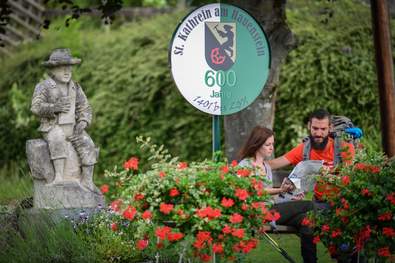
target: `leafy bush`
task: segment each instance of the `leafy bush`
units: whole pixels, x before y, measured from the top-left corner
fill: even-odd
[[[248,253],[257,246],[258,240],[254,237],[262,224],[268,221],[276,220],[277,213],[269,211],[266,205],[270,197],[263,191],[263,183],[259,178],[250,176],[252,171],[238,167],[235,161],[230,167],[225,163],[215,163],[208,161],[187,163],[171,157],[163,148],[158,148],[149,142],[139,137],[142,147],[149,147],[151,153],[155,159],[151,169],[142,173],[138,171],[138,159],[134,157],[125,162],[124,166],[125,170],[118,172],[108,172],[107,175],[115,181],[112,186],[105,185],[101,187],[103,192],[110,194],[109,189],[116,188],[115,192],[120,193],[119,197],[110,204],[118,216],[111,224],[113,230],[127,237],[134,245],[136,252],[141,251],[150,256],[161,253],[162,248],[171,249],[180,257],[189,258],[196,257],[203,261],[210,261],[214,252],[218,256],[227,257],[233,257],[238,253]]]
[[[360,251],[369,258],[376,258],[380,262],[392,261],[395,253],[395,191],[395,161],[386,159],[382,154],[361,152],[356,156],[355,164],[350,166],[342,167],[333,172],[325,172],[323,176],[319,177],[319,184],[327,187],[324,196],[331,208],[316,214],[315,223],[317,230],[316,241],[321,240],[328,248],[331,254],[341,257]]]

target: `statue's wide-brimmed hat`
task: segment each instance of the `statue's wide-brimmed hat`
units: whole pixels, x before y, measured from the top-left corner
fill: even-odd
[[[42,65],[46,67],[52,67],[70,65],[74,65],[79,64],[81,63],[81,59],[77,58],[73,58],[71,55],[70,49],[64,48],[62,49],[55,49],[51,54],[48,60],[48,61],[43,62]]]

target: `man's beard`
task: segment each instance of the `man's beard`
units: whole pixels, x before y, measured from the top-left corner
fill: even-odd
[[[321,150],[325,149],[326,146],[328,142],[328,136],[324,137],[322,142],[316,142],[313,136],[312,135],[308,136],[310,137],[311,147],[316,150]]]

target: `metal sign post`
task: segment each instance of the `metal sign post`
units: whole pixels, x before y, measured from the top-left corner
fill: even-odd
[[[220,116],[239,112],[251,104],[262,91],[269,76],[271,59],[269,42],[261,26],[248,12],[233,5],[218,3],[205,5],[194,10],[183,19],[174,32],[169,49],[169,58],[172,76],[179,91],[188,102],[201,111],[213,115],[212,122],[213,155],[220,150]]]

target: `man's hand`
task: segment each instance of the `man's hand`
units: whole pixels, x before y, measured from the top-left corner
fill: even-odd
[[[78,135],[82,133],[83,131],[87,126],[87,122],[85,121],[81,121],[75,126],[74,130],[74,134],[78,134]]]
[[[284,192],[290,192],[294,190],[295,188],[294,184],[286,177],[283,180],[282,185],[281,183],[280,189]]]
[[[304,192],[301,192],[297,194],[292,197],[291,200],[295,200],[295,201],[299,200],[303,200],[305,196]]]
[[[70,109],[71,104],[69,100],[66,98],[60,98],[54,105],[54,113],[61,113],[59,112],[67,113]]]

